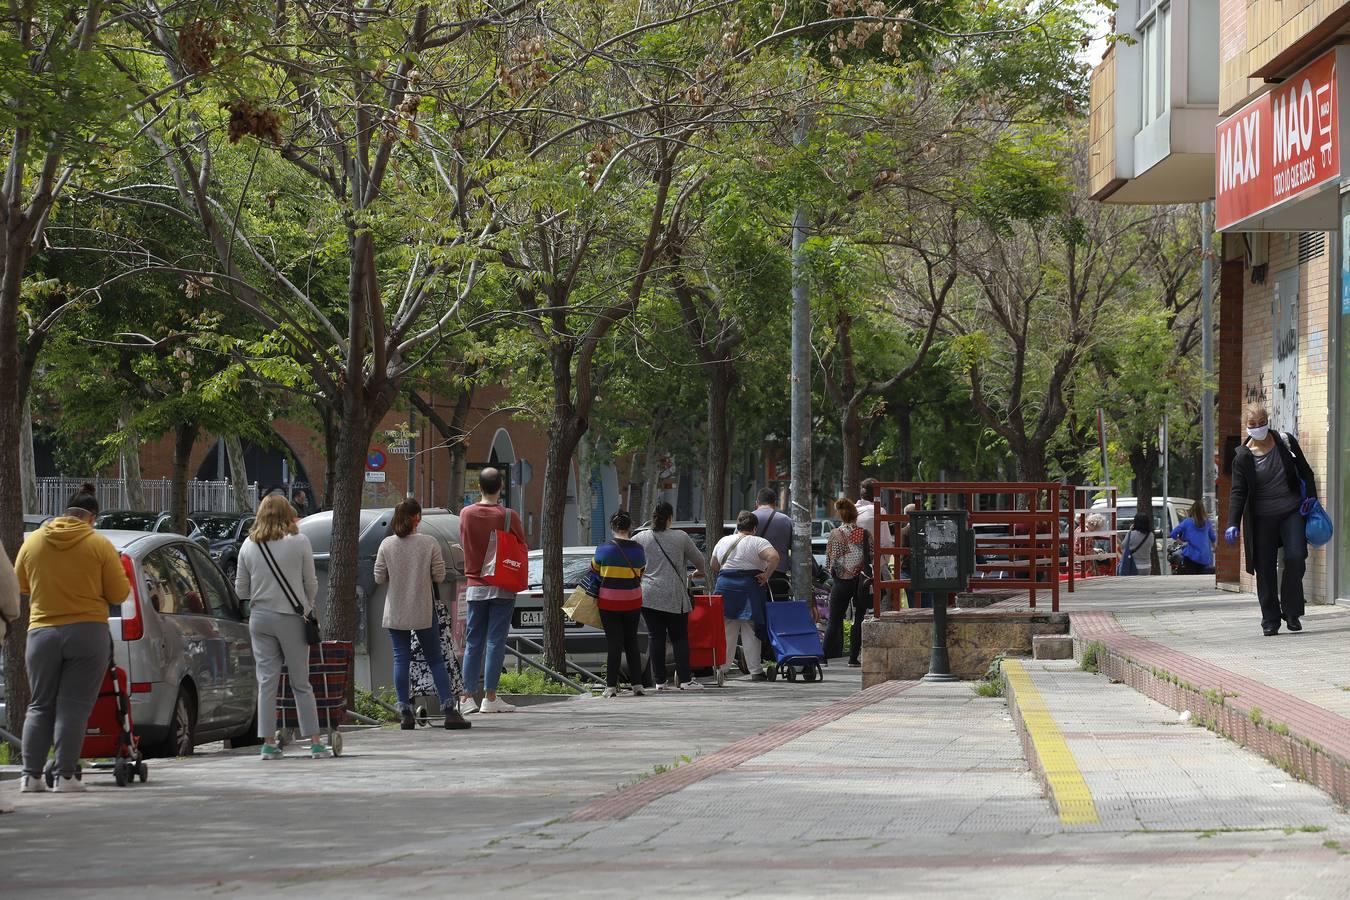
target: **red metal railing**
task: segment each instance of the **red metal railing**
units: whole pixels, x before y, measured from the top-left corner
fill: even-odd
[[[924,505],[933,498],[932,508],[966,509],[969,524],[976,532],[976,570],[970,581],[970,590],[997,588],[1027,589],[1031,607],[1035,609],[1037,591],[1050,592],[1053,611],[1058,611],[1061,568],[1073,570],[1072,541],[1068,536],[1074,513],[1074,499],[1064,496],[1074,488],[1057,483],[894,482],[877,484],[879,509],[873,521],[873,542],[883,563],[888,556],[891,561],[889,574],[880,566],[875,567],[873,586],[874,615],[880,615],[883,595],[890,591],[892,608],[899,608],[900,591],[912,588],[906,571],[909,549],[903,533],[910,518],[903,512],[908,503]]]
[[[1076,579],[1115,574],[1119,551],[1119,537],[1117,517],[1117,488],[1110,486],[1083,485],[1079,486],[1066,486],[1066,491],[1071,488],[1069,495],[1072,527],[1072,538],[1067,570],[1068,590],[1073,593]],[[1103,518],[1104,524],[1089,529],[1089,521],[1098,514]],[[1092,507],[1099,494],[1106,502],[1103,507]]]

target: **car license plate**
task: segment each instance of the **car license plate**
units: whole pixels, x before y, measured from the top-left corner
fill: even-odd
[[[522,627],[542,627],[543,623],[543,614],[542,610],[522,610],[519,614],[519,625]]]

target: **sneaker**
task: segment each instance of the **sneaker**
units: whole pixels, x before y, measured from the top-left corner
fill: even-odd
[[[631,684],[632,693],[636,696],[644,696],[646,692],[643,686],[639,684]]]
[[[401,730],[414,730],[416,727],[416,719],[411,709],[403,709],[400,714],[400,726]]]
[[[271,760],[282,759],[284,755],[283,751],[275,745],[269,744],[264,744],[260,751],[260,759],[265,760]]]
[[[309,751],[312,758],[329,758],[333,756],[333,751],[320,740],[314,740],[310,746]]]
[[[25,774],[21,776],[20,785],[20,793],[39,793],[48,792],[49,789],[42,776],[34,776]]]
[[[669,682],[663,682],[655,685],[653,689],[656,692],[668,691],[675,690],[677,686]]]
[[[861,662],[856,660],[849,660],[848,667],[861,667]]]
[[[516,711],[516,707],[503,700],[500,697],[494,700],[490,700],[485,698],[479,710],[482,713],[508,713]]]
[[[9,801],[0,799],[0,814],[13,813],[16,809],[16,805],[13,801]]]
[[[80,780],[72,776],[61,776],[57,779],[54,791],[56,793],[75,793],[86,792],[87,788]]]
[[[459,712],[463,715],[467,715],[479,712],[479,707],[476,701],[471,697],[466,697],[459,703]]]
[[[692,691],[703,690],[704,686],[701,682],[691,679],[691,680],[679,686],[679,689],[685,691]]]
[[[606,687],[600,696],[605,699],[614,698],[617,696],[618,692],[617,688],[611,687]]]
[[[472,723],[466,720],[454,703],[443,708],[444,716],[444,728],[447,730],[462,730],[472,728]]]

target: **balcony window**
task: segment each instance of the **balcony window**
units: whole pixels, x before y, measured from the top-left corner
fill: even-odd
[[[1170,3],[1160,3],[1148,10],[1139,27],[1142,66],[1141,91],[1141,102],[1142,124],[1146,126],[1166,113],[1170,105],[1171,73],[1171,17]]]

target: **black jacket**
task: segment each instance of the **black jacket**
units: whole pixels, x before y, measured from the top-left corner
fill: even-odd
[[[1229,528],[1241,524],[1246,556],[1246,572],[1255,574],[1254,525],[1254,502],[1249,502],[1256,483],[1255,458],[1245,442],[1234,455],[1227,521]],[[1276,450],[1281,455],[1290,489],[1296,494],[1317,497],[1315,477],[1296,439],[1290,433],[1286,444],[1284,433],[1272,431]]]

